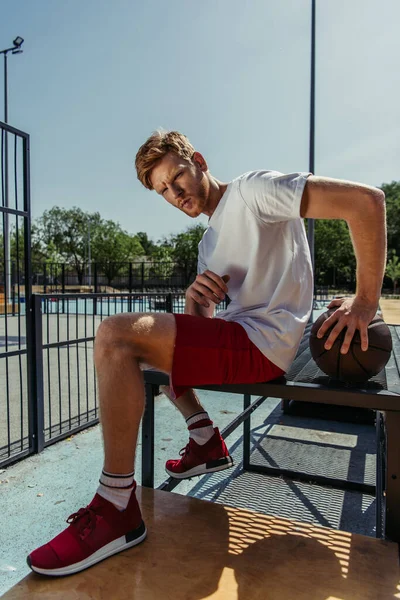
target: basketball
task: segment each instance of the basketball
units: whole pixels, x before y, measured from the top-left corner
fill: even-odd
[[[329,310],[318,317],[312,327],[309,342],[312,356],[317,365],[324,373],[333,378],[344,382],[355,383],[364,382],[376,375],[383,369],[389,360],[392,349],[392,340],[389,328],[382,318],[376,315],[368,327],[368,351],[362,351],[361,346],[360,332],[356,330],[347,353],[342,355],[340,351],[347,329],[343,329],[330,350],[325,350],[324,345],[332,328],[328,330],[322,338],[317,338],[317,333],[322,324],[335,310]]]

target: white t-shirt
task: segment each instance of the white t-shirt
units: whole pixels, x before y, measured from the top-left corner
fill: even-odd
[[[231,302],[226,310],[217,314],[218,318],[241,323],[250,339],[266,357],[283,370],[288,370],[295,356],[311,312],[313,297],[313,284],[312,267],[304,223],[300,216],[300,206],[303,192],[309,173],[284,174],[274,171],[253,171],[245,174],[232,181],[227,188],[209,221],[208,226],[199,245],[198,274],[208,269],[221,276],[229,274],[228,292]]]

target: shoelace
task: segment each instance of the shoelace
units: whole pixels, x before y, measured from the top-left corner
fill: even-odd
[[[179,455],[182,456],[182,460],[183,459],[189,454],[190,450],[190,441],[186,446],[179,451]]]
[[[81,535],[87,530],[91,533],[95,527],[97,514],[94,508],[87,506],[87,507],[79,509],[79,511],[70,515],[66,522],[73,525],[77,527],[78,531]]]

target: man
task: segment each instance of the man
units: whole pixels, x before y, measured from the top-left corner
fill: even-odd
[[[361,184],[313,176],[308,173],[283,174],[273,171],[249,172],[226,184],[211,175],[204,157],[197,152],[185,136],[177,132],[155,132],[139,150],[136,159],[137,176],[146,188],[153,189],[168,202],[192,218],[204,214],[209,217],[209,226],[199,246],[199,267],[196,279],[186,292],[185,315],[161,314],[124,314],[111,317],[102,322],[96,334],[94,356],[98,380],[105,458],[99,489],[91,503],[68,518],[69,527],[50,542],[30,554],[27,562],[35,572],[51,575],[64,575],[78,572],[113,554],[140,543],[147,535],[135,494],[134,459],[138,430],[144,407],[143,363],[170,374],[170,396],[188,423],[189,441],[180,460],[168,460],[166,468],[170,475],[180,478],[229,468],[233,463],[224,442],[190,386],[205,384],[260,382],[278,377],[288,369],[295,355],[311,310],[313,291],[312,272],[303,218],[345,219],[349,227],[357,259],[357,290],[354,298],[335,300],[329,305],[337,309],[320,328],[319,335],[334,326],[324,346],[329,349],[341,331],[348,328],[340,351],[346,352],[355,331],[359,329],[363,351],[368,347],[367,326],[376,314],[384,272],[386,251],[385,208],[384,195],[380,190]],[[228,295],[231,301],[227,309],[213,319],[214,307]]]

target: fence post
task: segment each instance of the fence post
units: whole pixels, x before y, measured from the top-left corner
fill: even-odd
[[[141,267],[141,288],[142,294],[144,291],[144,263],[142,260]]]
[[[66,264],[62,263],[61,268],[61,282],[62,294],[65,294],[65,265]]]
[[[132,262],[129,262],[129,281],[128,285],[129,291],[128,308],[128,312],[132,312],[132,298],[133,278],[133,267]]]
[[[28,370],[30,383],[29,406],[29,436],[32,441],[32,449],[34,453],[40,453],[44,448],[45,443],[44,434],[44,395],[43,372],[43,347],[42,324],[42,300],[41,296],[33,294],[28,308],[31,313],[31,322],[29,334],[31,344],[26,345],[31,348],[28,354]]]
[[[65,265],[63,262],[61,265],[61,292],[64,296],[65,292]],[[62,301],[62,312],[64,315],[65,311],[65,300],[63,296]]]
[[[133,282],[133,267],[132,262],[129,262],[129,283],[128,285],[129,289],[129,293],[132,294]]]
[[[47,292],[46,279],[47,281],[46,263],[44,263],[43,266],[43,293],[46,294]]]
[[[10,292],[11,296],[12,312],[12,316],[15,316],[16,312],[15,311],[15,264],[13,261],[11,264],[11,287]],[[6,304],[5,309],[5,314],[7,314],[7,299],[5,303]]]
[[[189,262],[185,261],[184,272],[184,289],[187,289],[188,285],[188,263]]]
[[[98,277],[97,262],[95,262],[94,265],[94,291],[96,295],[98,292]],[[93,315],[97,315],[97,300],[95,297],[93,300]]]
[[[168,293],[166,296],[166,312],[171,313],[173,312],[173,306],[172,293]]]

